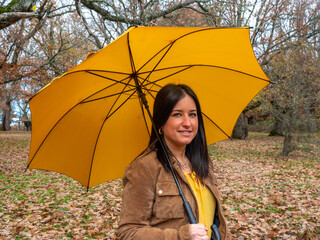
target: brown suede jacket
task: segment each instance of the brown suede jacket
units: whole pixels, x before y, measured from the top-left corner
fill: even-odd
[[[165,170],[156,157],[156,153],[152,151],[146,153],[131,163],[127,168],[123,179],[124,187],[122,199],[122,205],[119,228],[118,227],[117,239],[122,240],[134,239],[137,240],[185,240],[190,239],[189,228],[189,221],[184,209],[182,200],[171,172]],[[217,208],[220,224],[219,229],[222,240],[231,239],[230,233],[226,226],[226,222],[222,214],[220,195],[216,186],[217,181],[213,174],[213,168],[211,163],[210,168],[210,174],[212,177],[205,178],[204,182],[214,195],[217,203]],[[186,199],[190,204],[193,211],[197,219],[199,219],[198,206],[194,195],[183,173],[177,163],[172,160],[172,164]]]

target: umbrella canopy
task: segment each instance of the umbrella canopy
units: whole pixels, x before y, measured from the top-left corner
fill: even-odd
[[[32,117],[32,136],[28,164],[27,168],[45,169],[65,174],[75,179],[88,188],[109,180],[122,177],[125,167],[140,153],[147,147],[152,125],[142,100],[146,99],[151,109],[156,94],[161,87],[169,83],[183,83],[189,85],[196,93],[201,104],[208,144],[229,138],[239,115],[256,94],[270,82],[257,62],[249,39],[249,28],[200,28],[168,27],[132,27],[114,41],[60,77],[55,79],[29,100]]]

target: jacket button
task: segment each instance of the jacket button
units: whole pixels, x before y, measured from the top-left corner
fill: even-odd
[[[161,195],[163,192],[164,191],[160,190],[157,192]]]

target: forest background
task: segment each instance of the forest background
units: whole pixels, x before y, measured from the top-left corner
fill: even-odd
[[[94,52],[104,47],[132,25],[153,26],[187,26],[192,27],[251,26],[251,42],[259,63],[274,84],[262,91],[241,114],[233,134],[234,138],[246,139],[248,133],[248,125],[254,126],[256,130],[269,132],[274,135],[285,135],[282,153],[285,157],[296,148],[297,133],[315,132],[319,129],[320,109],[320,66],[319,62],[320,2],[313,0],[234,0],[226,1],[192,0],[185,1],[169,0],[164,1],[120,0],[93,1],[95,0],[57,1],[15,0],[11,1],[0,1],[0,108],[1,131],[7,131],[13,128],[31,130],[31,120],[29,108],[26,100],[51,81],[82,61],[90,52]]]
[[[0,5],[0,128],[3,133],[13,131],[31,131],[31,119],[29,107],[26,101],[48,83],[85,59],[87,55],[104,47],[132,25],[155,26],[219,27],[230,26],[250,26],[250,36],[254,52],[262,68],[273,83],[264,89],[246,108],[240,116],[233,133],[234,139],[246,139],[244,144],[250,144],[249,131],[260,132],[272,136],[278,136],[275,141],[277,152],[284,162],[304,149],[312,149],[310,157],[302,157],[304,164],[310,164],[319,170],[319,149],[320,109],[320,60],[319,56],[320,10],[320,2],[315,0],[229,0],[225,1],[197,0],[67,0],[60,1],[46,0],[1,0]],[[16,142],[29,141],[28,135],[18,136]],[[11,138],[2,137],[3,144],[12,143]],[[319,186],[319,173],[315,173],[316,185]],[[313,194],[319,204],[319,191]],[[6,151],[0,148],[6,159],[1,164],[10,160],[5,157]],[[5,170],[0,168],[0,179]],[[306,159],[313,161],[305,163]],[[266,143],[270,140],[263,138]],[[268,234],[272,234],[272,227]],[[307,144],[316,144],[311,147]]]

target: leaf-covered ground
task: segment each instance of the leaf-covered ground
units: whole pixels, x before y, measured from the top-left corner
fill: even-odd
[[[215,165],[226,216],[234,239],[320,239],[320,135],[311,135],[306,138],[307,142],[301,143],[298,150],[285,159],[279,158],[283,137],[269,137],[265,134],[259,133],[252,133],[247,140],[226,141],[217,143],[210,147],[210,153]],[[0,239],[115,239],[115,233],[118,225],[121,202],[122,183],[121,179],[102,184],[88,191],[77,182],[70,178],[57,173],[37,170],[24,171],[27,161],[30,138],[30,133],[0,133]]]

